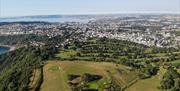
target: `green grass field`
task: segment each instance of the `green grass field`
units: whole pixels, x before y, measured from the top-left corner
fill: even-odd
[[[176,60],[174,61],[170,62],[173,64],[180,64],[180,60]]]
[[[102,85],[106,83],[109,75],[108,76],[107,70],[111,71],[112,74],[122,86],[126,85],[129,82],[135,78],[136,78],[135,75],[131,74],[136,72],[128,70],[131,68],[121,65],[117,65],[113,63],[101,62],[94,62],[76,61],[48,61],[46,65],[44,67],[44,81],[41,87],[41,91],[71,91],[71,90],[67,82],[68,82],[67,77],[68,74],[76,74],[81,75],[85,73],[95,74],[103,76],[103,77],[101,80],[88,83],[89,87],[90,88],[99,89],[99,91],[102,91]],[[120,69],[122,72],[117,71],[117,69]]]
[[[75,56],[77,53],[77,51],[71,50],[67,50],[63,49],[59,52],[60,53],[56,55],[56,57],[65,58],[70,58],[71,56]]]

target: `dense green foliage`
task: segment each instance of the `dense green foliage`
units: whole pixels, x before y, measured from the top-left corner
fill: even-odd
[[[155,67],[149,64],[150,65],[146,65],[148,66],[140,69],[139,78],[142,79],[148,78],[157,74],[158,70],[159,70],[158,67]]]
[[[29,77],[30,79],[33,70],[37,68],[40,68],[43,60],[45,60],[51,58],[54,51],[49,47],[36,48],[34,47],[28,47],[26,48],[21,48],[15,51],[10,52],[2,55],[0,57],[0,91],[27,91],[29,82]]]
[[[164,89],[168,89],[173,88],[173,91],[179,91],[180,89],[180,79],[179,81],[180,77],[180,74],[177,72],[178,71],[171,67],[169,68],[168,68],[161,81],[161,88]]]

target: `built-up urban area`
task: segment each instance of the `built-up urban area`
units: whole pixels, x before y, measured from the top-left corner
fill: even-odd
[[[59,23],[57,22],[40,22],[42,21],[34,22],[19,22],[3,23],[3,21],[0,25],[0,34],[1,36],[14,35],[31,34],[40,35],[45,35],[49,37],[50,38],[67,33],[73,34],[70,38],[65,41],[67,44],[71,40],[85,41],[88,37],[106,37],[108,38],[121,40],[125,40],[142,44],[149,46],[166,47],[179,47],[180,45],[180,16],[178,15],[125,15],[127,16],[115,15],[108,16],[102,15],[98,15],[100,16],[87,16],[87,18],[91,17],[90,18],[88,22],[80,22],[76,21]],[[83,18],[85,17],[84,15]]]

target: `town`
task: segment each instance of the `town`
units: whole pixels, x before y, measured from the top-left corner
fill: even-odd
[[[87,22],[66,22],[62,23],[41,22],[40,21],[36,22],[21,22],[3,23],[3,21],[0,25],[0,36],[15,35],[31,34],[40,35],[45,35],[49,37],[50,38],[60,35],[62,35],[67,32],[72,34],[73,32],[75,36],[73,36],[65,42],[69,42],[71,40],[85,41],[88,37],[101,37],[99,38],[106,37],[112,39],[125,40],[149,46],[166,47],[172,47],[176,48],[180,46],[180,16],[178,15],[170,15],[166,14],[162,15],[139,15],[133,14],[135,15],[128,15],[124,16],[120,15],[103,15],[100,17],[101,15],[97,16],[92,16],[91,17],[91,19]],[[85,16],[89,18],[90,16]],[[82,17],[84,18],[86,17],[84,16]]]

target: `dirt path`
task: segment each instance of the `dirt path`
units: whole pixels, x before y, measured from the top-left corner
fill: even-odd
[[[30,91],[34,91],[36,83],[40,75],[40,73],[39,69],[37,69],[33,71],[33,74],[31,78],[30,77],[29,89]]]

